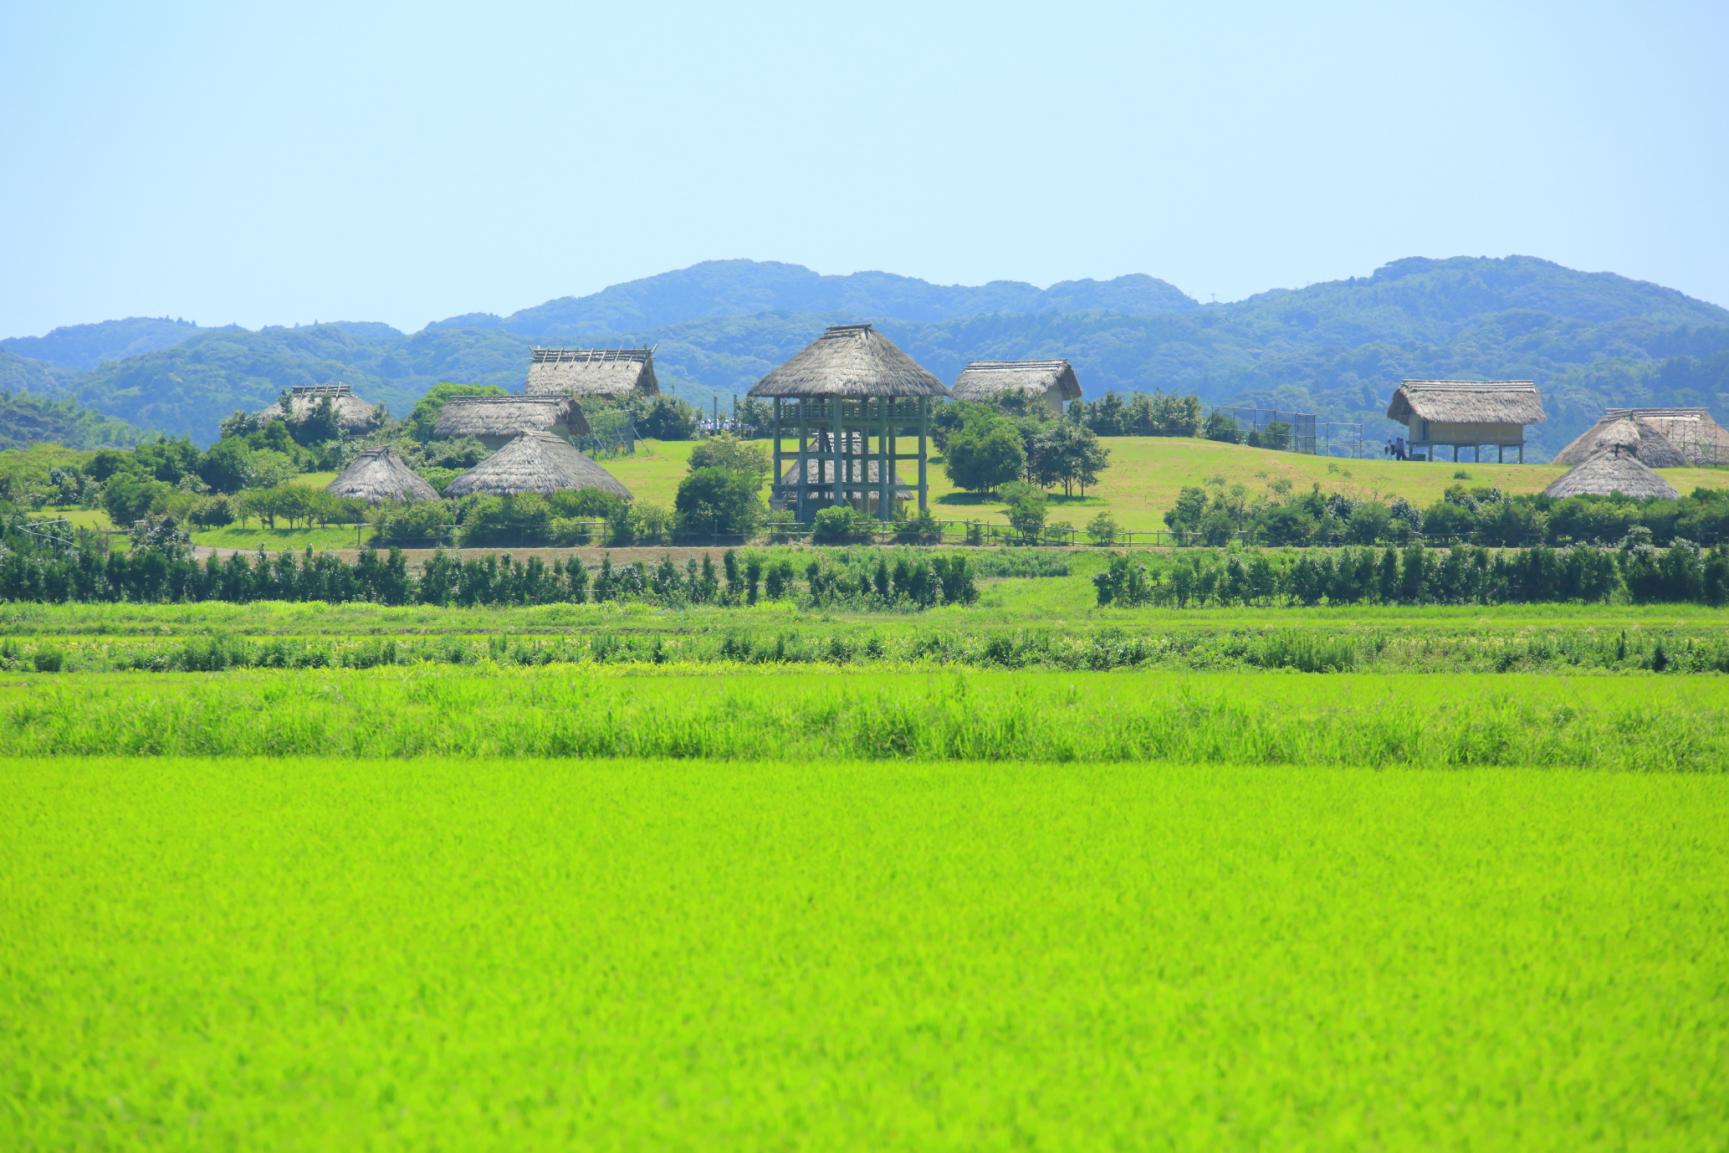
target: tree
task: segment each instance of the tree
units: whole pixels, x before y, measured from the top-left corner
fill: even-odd
[[[638,435],[645,438],[664,440],[690,440],[697,434],[702,418],[701,411],[688,403],[673,397],[657,396],[652,398],[633,397],[629,405],[631,416]]]
[[[329,397],[323,397],[300,419],[289,418],[286,423],[295,442],[304,446],[316,445],[339,439],[344,432],[332,401]]]
[[[1234,419],[1222,411],[1215,411],[1207,417],[1204,428],[1204,437],[1209,440],[1232,443],[1238,443],[1241,439],[1240,431]]]
[[[950,436],[945,458],[945,471],[957,487],[974,492],[988,492],[1019,478],[1026,468],[1026,456],[1018,429],[1007,421],[999,419],[995,423],[979,422],[969,423]]]
[[[1114,544],[1119,528],[1117,521],[1106,511],[1101,511],[1088,523],[1086,531],[1089,538],[1094,545],[1106,547]]]
[[[710,535],[745,536],[754,530],[765,512],[759,493],[761,477],[739,469],[710,466],[693,468],[680,483],[675,499],[676,526],[680,533]]]
[[[113,476],[104,486],[102,502],[112,522],[118,526],[128,526],[147,515],[158,502],[164,501],[173,490],[164,482],[141,478],[128,474]]]
[[[246,486],[250,479],[250,463],[251,451],[243,440],[236,438],[221,440],[206,453],[199,466],[198,475],[214,491],[227,494],[235,493]]]
[[[771,464],[767,450],[763,446],[745,442],[730,434],[723,433],[699,442],[692,449],[689,462],[690,471],[706,468],[718,468],[742,472],[750,476],[759,483],[769,476]]]
[[[1108,453],[1091,430],[1069,422],[1049,422],[1039,426],[1034,436],[1030,470],[1036,483],[1043,485],[1062,483],[1066,495],[1072,496],[1078,483],[1084,496],[1086,486],[1096,482],[1098,475],[1108,464]]]
[[[1014,482],[1003,486],[1001,494],[1007,505],[1008,518],[1011,525],[1026,543],[1037,543],[1044,526],[1047,512],[1045,494],[1038,487],[1020,482]]]

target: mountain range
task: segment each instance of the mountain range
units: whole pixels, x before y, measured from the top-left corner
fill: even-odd
[[[1065,357],[1074,363],[1086,394],[1154,390],[1197,393],[1204,401],[1252,403],[1315,412],[1325,421],[1362,422],[1371,442],[1385,437],[1384,404],[1401,377],[1530,378],[1539,384],[1551,419],[1532,430],[1536,457],[1558,448],[1611,405],[1702,405],[1729,417],[1729,311],[1657,285],[1520,257],[1397,260],[1364,277],[1269,292],[1227,304],[1201,304],[1164,281],[1141,275],[1060,283],[1045,289],[1014,281],[951,287],[876,271],[829,277],[796,265],[738,260],[710,262],[499,316],[468,313],[408,334],[379,323],[343,322],[294,327],[206,328],[180,320],[134,318],[58,329],[46,336],[0,340],[0,389],[70,402],[143,428],[211,441],[221,418],[233,410],[264,407],[289,385],[347,381],[366,397],[403,413],[433,382],[453,380],[521,387],[531,346],[543,344],[603,345],[654,344],[662,388],[700,404],[742,393],[831,322],[869,320],[945,382],[976,358]]]

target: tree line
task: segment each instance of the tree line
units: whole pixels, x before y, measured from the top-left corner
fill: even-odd
[[[1715,606],[1729,605],[1729,548],[1702,549],[1683,542],[1662,550],[1647,543],[1635,543],[1616,550],[1577,545],[1558,550],[1544,546],[1494,551],[1465,543],[1438,551],[1414,544],[1402,548],[1348,548],[1334,552],[1240,554],[1235,551],[1172,554],[1160,557],[1113,556],[1108,568],[1094,577],[1098,605],[1173,607],[1271,605],[1453,605],[1535,603],[1694,603]]]

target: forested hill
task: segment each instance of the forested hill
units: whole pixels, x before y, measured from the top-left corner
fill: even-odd
[[[343,380],[399,413],[436,380],[460,380],[521,387],[530,346],[539,343],[655,343],[662,385],[691,400],[742,392],[832,321],[870,320],[946,382],[970,359],[1063,356],[1075,362],[1085,392],[1153,390],[1192,392],[1211,402],[1257,401],[1317,412],[1325,419],[1364,421],[1372,438],[1387,435],[1381,415],[1397,380],[1406,377],[1527,377],[1539,382],[1551,420],[1533,430],[1538,455],[1558,448],[1612,404],[1700,404],[1729,421],[1729,312],[1663,287],[1602,273],[1583,273],[1529,257],[1400,260],[1365,277],[1261,294],[1241,302],[1203,306],[1149,276],[1064,284],[1044,290],[1006,282],[974,288],[948,288],[879,273],[827,278],[793,265],[718,261],[518,312],[452,318],[410,336],[378,324],[329,324],[299,328],[197,330],[173,346],[103,363],[73,376],[61,370],[41,386],[142,426],[211,439],[222,416],[237,408],[261,408],[289,385]]]
[[[205,330],[188,321],[164,318],[129,318],[57,328],[44,336],[0,339],[0,351],[64,369],[87,371],[104,362],[118,360],[177,345]]]
[[[122,421],[90,411],[69,400],[0,389],[0,450],[20,448],[39,443],[52,443],[83,449],[137,445],[143,434],[138,429]]]

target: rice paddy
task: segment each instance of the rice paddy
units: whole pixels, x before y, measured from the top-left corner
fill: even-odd
[[[1090,594],[1095,558],[1076,554],[1046,575],[988,579],[977,604],[916,613],[596,604],[461,609],[350,604],[0,605],[0,1148],[1352,1148],[1709,1149],[1729,1127],[1729,879],[1729,614],[1693,606],[1558,605],[1456,608],[1098,609]]]
[[[1707,775],[1068,764],[298,759],[54,759],[0,764],[0,1144],[8,1148],[1013,1148],[1054,1147],[1710,1148],[1729,1122],[1719,1080],[1729,1033],[1729,778]]]

